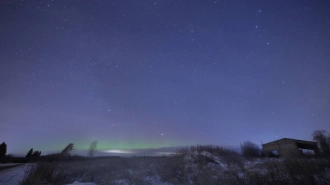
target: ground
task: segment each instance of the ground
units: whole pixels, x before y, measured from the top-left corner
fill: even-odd
[[[0,167],[3,168],[5,167],[7,168],[0,171],[0,185],[12,185],[19,184],[20,180],[21,182],[25,174],[26,169],[27,169],[29,164],[23,164],[19,166],[16,166],[17,164],[1,164]],[[9,168],[6,167],[9,167],[10,166],[14,166],[16,167]]]
[[[234,152],[225,149],[206,146],[194,147],[178,151],[175,156],[151,157],[116,157],[118,158],[100,157],[96,158],[68,157],[51,161],[45,161],[32,165],[18,167],[1,172],[1,179],[5,179],[0,185],[7,184],[16,184],[23,176],[27,166],[30,170],[23,182],[22,185],[38,184],[42,183],[51,184],[82,185],[132,185],[136,184],[151,185],[187,185],[210,184],[215,185],[280,184],[330,184],[330,160],[326,158],[317,158],[309,156],[292,159],[268,158],[263,157],[255,158],[246,158]]]

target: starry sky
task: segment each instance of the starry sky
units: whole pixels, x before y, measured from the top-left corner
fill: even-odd
[[[93,140],[98,140],[98,150],[135,149],[183,146],[195,144],[211,144],[223,146],[237,146],[247,140],[260,144],[285,137],[310,140],[313,130],[320,129],[330,130],[330,1],[322,0],[318,1],[308,0],[297,1],[277,0],[264,1],[222,0],[100,0],[96,1],[82,0],[52,0],[46,1],[2,0],[0,4],[0,142],[7,142],[7,153],[24,154],[31,148],[47,152],[60,151],[69,143],[73,142],[77,149],[87,149]]]

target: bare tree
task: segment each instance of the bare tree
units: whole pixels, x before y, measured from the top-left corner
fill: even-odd
[[[245,141],[241,146],[242,154],[247,157],[255,157],[260,156],[261,150],[257,144],[253,143],[250,141]]]
[[[41,151],[37,151],[37,150],[33,152],[32,157],[37,158],[41,156]]]
[[[5,155],[7,151],[7,146],[5,142],[3,142],[0,146],[0,158],[3,157],[5,157]]]
[[[320,148],[323,155],[324,156],[330,157],[330,136],[326,136],[326,131],[324,130],[315,130],[312,135],[314,141],[318,142],[318,144]]]
[[[88,155],[89,157],[93,157],[94,154],[97,146],[97,141],[96,140],[94,141],[90,144],[89,152],[88,150]]]
[[[32,157],[33,152],[33,148],[31,148],[26,155],[26,158],[28,158]]]
[[[61,154],[64,155],[70,155],[70,153],[74,148],[74,147],[73,143],[70,143],[62,150]]]

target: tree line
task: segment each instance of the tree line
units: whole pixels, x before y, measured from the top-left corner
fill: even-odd
[[[324,130],[316,130],[312,133],[312,137],[313,141],[318,142],[319,154],[321,157],[330,157],[330,134],[326,134],[328,133]],[[258,157],[264,154],[260,147],[256,144],[250,141],[246,141],[240,145],[241,147],[242,154],[247,157]]]
[[[27,153],[24,158],[25,158],[24,161],[22,157],[19,157],[21,162],[26,162],[30,161],[34,162],[38,160],[38,159],[41,155],[41,151],[31,148]],[[6,155],[7,151],[7,145],[4,141],[1,145],[0,143],[0,163],[5,163],[9,161],[14,157],[10,154]],[[57,154],[53,154],[53,155],[60,156],[64,157],[71,156],[71,153],[74,149],[74,145],[73,143],[69,143],[61,152]],[[93,141],[90,145],[87,156],[89,157],[93,157],[95,154],[97,146],[97,141]]]
[[[320,151],[320,156],[325,157],[330,157],[330,134],[329,134],[324,130],[315,130],[312,134],[312,139],[316,142],[318,143],[319,153]],[[261,148],[256,144],[250,141],[245,141],[244,143],[240,144],[242,155],[248,157],[257,157],[263,155]],[[27,153],[25,157],[25,158],[30,160],[34,160],[40,157],[41,155],[41,151],[36,150],[34,151],[32,147]],[[59,154],[62,156],[70,156],[72,150],[73,152],[74,149],[74,145],[73,143],[69,143]],[[0,162],[3,162],[5,157],[6,157],[7,148],[7,144],[3,141],[1,145],[0,143]],[[92,158],[95,154],[97,145],[97,141],[93,141],[90,145],[87,156]]]

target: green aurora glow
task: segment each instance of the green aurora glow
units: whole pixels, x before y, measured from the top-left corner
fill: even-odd
[[[167,147],[186,146],[191,145],[191,143],[185,142],[174,142],[176,143],[170,142],[166,142],[148,141],[148,142],[140,140],[141,141],[135,140],[137,141],[117,141],[111,140],[113,141],[105,140],[97,140],[97,150],[110,150],[117,149],[122,150],[139,149],[143,149],[158,148]],[[83,140],[76,142],[72,142],[74,145],[76,150],[88,150],[92,141]],[[70,142],[66,143],[49,145],[48,146],[44,146],[41,148],[46,148],[50,151],[59,152],[63,150]]]

